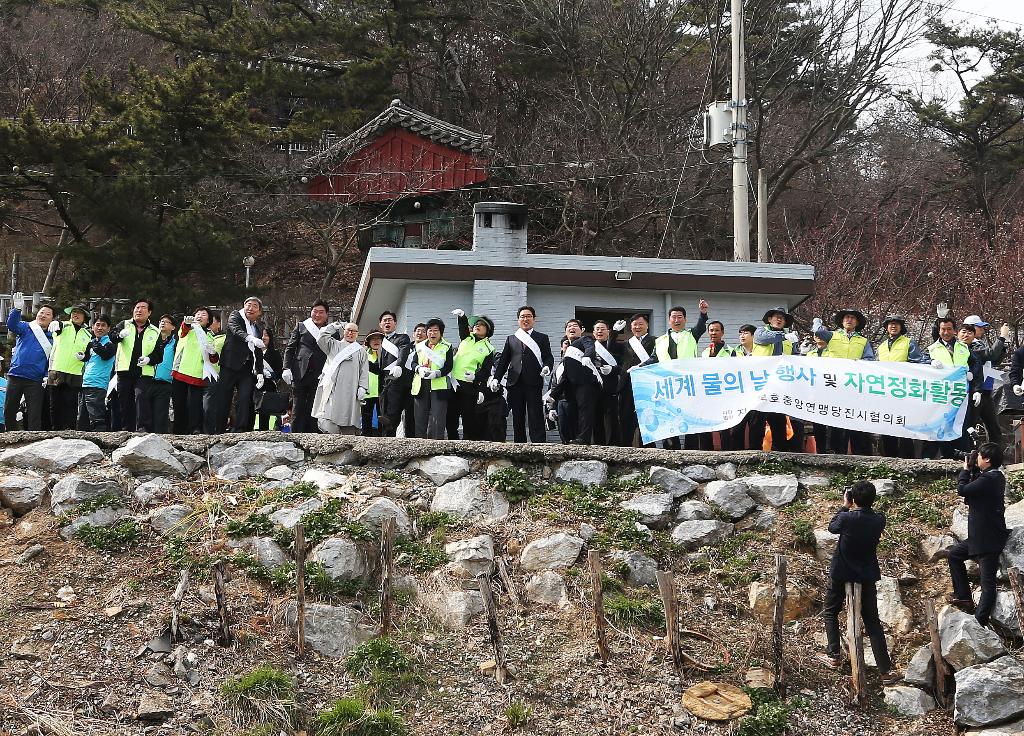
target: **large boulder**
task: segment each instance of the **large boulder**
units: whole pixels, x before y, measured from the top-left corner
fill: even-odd
[[[813,532],[815,540],[815,552],[818,560],[824,562],[829,562],[838,545],[839,535],[831,533],[826,529],[815,529]]]
[[[153,509],[149,517],[149,521],[154,530],[162,536],[170,536],[183,533],[187,531],[184,527],[185,521],[195,512],[191,506],[183,504],[174,504]]]
[[[624,568],[626,582],[630,585],[653,587],[657,586],[657,563],[653,558],[636,551],[614,551],[610,557]]]
[[[777,475],[756,475],[748,476],[743,479],[747,485],[751,496],[761,503],[777,507],[791,503],[796,497],[799,487],[799,482],[795,474],[779,474]]]
[[[308,645],[321,654],[328,657],[339,658],[346,656],[350,651],[374,637],[374,629],[362,624],[363,614],[347,606],[336,606],[307,602],[305,612],[305,638]],[[297,605],[293,600],[285,605],[285,623],[289,630],[293,630],[297,621]]]
[[[715,469],[707,465],[698,464],[684,467],[681,472],[685,476],[696,482],[701,483],[715,480],[718,477]]]
[[[998,634],[980,625],[975,617],[950,606],[945,606],[939,614],[938,623],[943,658],[957,671],[994,660],[1006,654],[1006,650]]]
[[[470,471],[470,463],[466,458],[450,455],[441,455],[428,458],[418,458],[411,461],[406,465],[406,471],[418,473],[432,481],[436,486],[440,486],[468,475]]]
[[[579,556],[583,546],[583,541],[580,537],[570,534],[560,532],[549,536],[534,540],[525,547],[521,555],[520,565],[523,570],[533,572],[551,569],[563,569],[571,567]]]
[[[711,506],[701,501],[683,501],[676,510],[675,519],[679,521],[712,520],[716,518],[715,514]]]
[[[484,605],[482,597],[478,591],[470,590],[442,590],[434,592],[422,592],[418,597],[430,614],[444,627],[450,629],[462,629],[466,628],[474,616],[478,616],[484,612]]]
[[[394,519],[396,532],[400,535],[408,535],[412,529],[411,521],[405,507],[389,498],[381,497],[373,500],[355,517],[355,521],[362,523],[372,530],[378,531],[382,529],[385,519],[390,518]]]
[[[594,485],[604,485],[608,479],[608,466],[605,462],[594,460],[573,460],[562,462],[558,467],[555,473],[555,479],[562,482],[577,482],[585,486]]]
[[[716,507],[728,518],[734,521],[740,519],[755,508],[756,504],[747,492],[747,485],[742,481],[729,481],[716,480],[709,482],[705,485],[704,493],[706,501]]]
[[[715,472],[718,479],[725,480],[735,480],[737,476],[737,467],[734,463],[728,462],[720,464],[715,466]]]
[[[141,483],[133,490],[132,494],[138,504],[144,507],[155,504],[159,500],[166,500],[171,498],[174,492],[174,483],[168,478],[158,476]]]
[[[72,468],[100,463],[105,457],[99,446],[89,440],[52,438],[5,450],[0,455],[0,463],[13,467],[34,470],[46,473],[64,473]]]
[[[911,718],[917,718],[935,709],[936,703],[932,697],[918,688],[906,686],[884,687],[884,702],[891,709],[900,715]]]
[[[1024,526],[1020,526],[1012,530],[1004,547],[1001,557],[1001,562],[1005,570],[1015,566],[1020,570],[1024,570]]]
[[[525,584],[525,596],[527,600],[544,605],[562,607],[568,606],[569,602],[565,581],[558,573],[551,570],[547,570],[531,576]]]
[[[495,554],[492,537],[488,534],[453,542],[445,545],[444,549],[449,559],[447,569],[458,578],[472,579],[481,574],[489,575],[493,572]]]
[[[279,465],[301,462],[306,458],[303,450],[289,441],[253,441],[245,440],[233,445],[217,444],[209,450],[210,465],[216,472],[227,465],[235,465],[243,467],[248,475],[260,475],[270,468]]]
[[[1002,656],[996,660],[971,666],[957,672],[955,676],[956,686],[954,705],[954,717],[957,724],[969,726],[987,726],[1017,719],[1024,715],[1024,665],[1013,656]]]
[[[733,524],[716,520],[693,520],[682,522],[676,526],[671,535],[673,541],[684,550],[691,550],[716,543],[732,534],[734,528]]]
[[[430,505],[430,511],[449,513],[459,518],[484,523],[491,523],[508,517],[509,509],[508,502],[501,493],[484,487],[479,479],[464,478],[437,487]]]
[[[957,539],[962,541],[967,539],[968,531],[968,520],[969,508],[964,504],[960,504],[953,510],[950,531]]]
[[[305,471],[301,477],[300,482],[307,483],[312,483],[317,486],[318,490],[322,492],[326,492],[338,488],[347,486],[350,482],[351,478],[347,475],[326,470],[319,468],[310,468]],[[331,494],[336,496],[339,494]]]
[[[651,484],[659,487],[665,492],[671,495],[674,499],[678,499],[693,492],[698,488],[699,484],[679,471],[670,468],[659,466],[652,466],[649,471],[649,477]]]
[[[991,622],[997,625],[1001,630],[1010,635],[1018,638],[1022,636],[1020,621],[1017,615],[1017,608],[1015,599],[1012,591],[998,591],[996,601],[991,617]],[[975,597],[976,602],[980,595],[980,590]]]
[[[668,493],[644,493],[635,495],[619,504],[622,509],[637,512],[639,522],[649,527],[660,528],[666,526],[671,519],[674,500],[672,495]]]
[[[1004,514],[1007,528],[1012,529],[1024,526],[1024,499],[1006,507]]]
[[[882,576],[876,586],[876,592],[877,608],[880,620],[898,634],[908,634],[913,626],[913,616],[911,610],[902,603],[898,580],[894,577]]]
[[[936,562],[947,557],[949,549],[958,543],[957,539],[950,535],[930,535],[923,538],[920,543],[921,558],[930,563]]]
[[[10,509],[16,517],[23,515],[39,506],[50,484],[47,479],[38,477],[19,475],[10,475],[0,479],[0,504]]]
[[[931,645],[926,645],[918,648],[905,669],[903,680],[906,684],[917,687],[933,689],[935,684],[935,665]]]
[[[969,729],[965,732],[966,736],[1024,736],[1024,719],[995,726],[983,727],[976,729]]]
[[[123,489],[120,483],[115,480],[104,479],[100,480],[88,478],[75,474],[69,474],[55,484],[51,490],[50,497],[51,509],[57,515],[65,513],[76,504],[95,499],[104,495],[108,496],[121,497],[123,493]]]
[[[337,536],[325,540],[315,547],[310,555],[310,559],[323,564],[328,574],[336,580],[356,580],[361,579],[367,574],[367,566],[364,553],[357,543],[345,537]]]
[[[784,619],[787,623],[810,615],[814,606],[815,597],[812,591],[792,580],[787,580],[786,599],[784,609]],[[766,623],[771,623],[774,613],[774,584],[755,582],[750,585],[748,596],[749,604],[754,616]]]
[[[163,436],[155,434],[149,434],[129,439],[124,445],[113,452],[111,458],[114,463],[122,466],[134,475],[179,476],[186,476],[187,472],[184,466],[175,455],[175,449]]]

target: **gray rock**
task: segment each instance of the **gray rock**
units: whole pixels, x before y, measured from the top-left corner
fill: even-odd
[[[678,521],[711,520],[716,518],[713,509],[707,504],[701,501],[685,501],[680,504],[674,517]]]
[[[468,460],[459,456],[445,455],[440,455],[428,458],[420,458],[410,461],[406,466],[406,471],[411,473],[415,472],[429,479],[437,486],[459,479],[469,474],[470,470],[470,464]]]
[[[288,562],[288,556],[271,537],[248,537],[239,539],[229,539],[226,545],[231,550],[241,550],[251,554],[262,567],[268,570],[272,570]]]
[[[896,491],[895,481],[891,479],[874,479],[870,481],[874,486],[876,490],[876,494],[881,497],[889,496],[893,495]]]
[[[1003,631],[1012,636],[1020,638],[1022,634],[1016,611],[1016,603],[1012,591],[998,591],[996,601],[991,617],[991,623],[995,624]],[[980,598],[980,589],[975,595],[975,602]]]
[[[346,656],[350,651],[374,636],[374,630],[362,623],[363,615],[351,607],[311,603],[307,603],[305,614],[305,635],[307,644],[319,653],[327,657],[338,658]],[[293,629],[297,621],[297,607],[295,601],[289,601],[285,607],[285,623],[289,630]]]
[[[902,603],[898,580],[894,577],[883,576],[876,585],[877,594],[876,596],[878,613],[880,620],[898,634],[908,634],[913,624],[913,616],[911,610]]]
[[[811,471],[803,471],[798,475],[799,484],[807,488],[821,488],[831,486],[831,479],[826,475],[815,473]]]
[[[918,688],[905,686],[884,687],[884,703],[901,715],[913,718],[922,716],[936,708],[936,703],[932,697]]]
[[[304,500],[295,506],[279,509],[268,515],[269,519],[275,524],[285,529],[293,529],[306,514],[321,510],[324,506],[323,501],[316,497],[311,497]]]
[[[119,482],[112,480],[94,480],[75,474],[69,474],[55,484],[51,490],[50,497],[51,509],[56,515],[66,513],[76,504],[97,498],[103,495],[122,496],[123,489]]]
[[[838,545],[839,535],[833,534],[826,529],[815,529],[813,533],[815,538],[815,549],[817,560],[824,562],[829,562]]]
[[[149,506],[155,503],[159,500],[169,499],[173,493],[174,483],[167,478],[158,476],[137,485],[132,494],[136,501],[142,506]]]
[[[314,483],[321,492],[345,486],[350,483],[350,477],[345,474],[337,473],[319,468],[310,468],[305,471],[301,478],[301,482],[306,483]]]
[[[262,473],[265,477],[271,480],[285,481],[293,478],[294,474],[293,470],[288,465],[277,465]]]
[[[358,544],[349,538],[339,536],[326,539],[314,548],[311,554],[311,559],[324,565],[328,574],[336,580],[356,580],[364,578],[367,573],[367,566],[365,556]]]
[[[737,476],[737,467],[734,463],[726,462],[715,466],[716,477],[721,480],[735,480]]]
[[[60,530],[61,537],[67,540],[72,538],[78,530],[87,525],[92,527],[103,528],[109,527],[130,516],[130,512],[123,508],[107,508],[98,509],[88,514],[76,518]]]
[[[930,563],[936,562],[947,557],[949,548],[958,543],[957,539],[950,535],[930,535],[922,539],[920,544],[921,558]]]
[[[488,463],[486,467],[485,476],[489,477],[499,470],[508,467],[512,467],[516,464],[510,460],[504,459],[497,459]]]
[[[737,523],[737,529],[741,530],[756,529],[766,530],[771,528],[777,520],[778,514],[775,508],[758,506],[753,512]]]
[[[492,537],[487,534],[446,544],[444,549],[449,558],[448,569],[455,576],[466,579],[472,579],[481,574],[491,575],[494,565],[494,550]]]
[[[747,485],[742,481],[724,481],[716,480],[710,482],[705,486],[704,493],[706,501],[716,507],[728,518],[732,520],[738,520],[747,514],[757,505],[747,492]]]
[[[46,550],[43,545],[37,543],[30,546],[17,556],[14,561],[16,565],[22,565],[26,564]]]
[[[364,460],[363,456],[352,447],[343,451],[316,456],[316,463],[342,467],[358,465],[362,464]]]
[[[761,503],[777,507],[791,503],[796,497],[799,487],[798,478],[793,474],[779,474],[777,475],[756,475],[748,476],[743,479],[748,486],[750,495]]]
[[[1000,725],[975,729],[969,729],[965,732],[967,736],[1021,736],[1024,732],[1024,720],[1019,720],[1013,722]]]
[[[1024,713],[1024,665],[1013,656],[1003,656],[993,661],[975,665],[956,672],[956,690],[954,704],[954,717],[957,724],[969,726],[989,726],[1020,718]]]
[[[1008,529],[1014,529],[1018,527],[1024,526],[1024,499],[1006,507],[1004,513],[1006,525]]]
[[[672,532],[672,540],[686,550],[691,550],[718,542],[732,534],[734,528],[733,524],[715,520],[695,520],[681,522]]]
[[[562,569],[571,567],[579,556],[583,546],[583,540],[575,535],[561,532],[535,540],[526,545],[521,554],[520,565],[524,571],[537,572],[548,569]]]
[[[396,532],[401,535],[408,535],[412,529],[412,525],[409,516],[404,507],[391,499],[382,497],[375,499],[368,505],[355,517],[355,521],[362,523],[370,528],[378,531],[382,529],[385,519],[390,518],[394,519]]]
[[[141,696],[135,718],[140,721],[157,722],[163,721],[175,715],[175,709],[170,697],[160,692],[150,691],[144,691]]]
[[[114,463],[126,468],[134,475],[187,476],[185,466],[175,456],[175,449],[163,436],[155,434],[149,434],[129,439],[124,445],[113,452],[111,458]]]
[[[653,587],[657,586],[657,561],[637,551],[616,551],[611,554],[611,558],[623,564],[626,572],[626,581],[629,585]]]
[[[573,460],[564,462],[559,465],[555,474],[555,479],[564,482],[578,482],[585,486],[594,485],[604,485],[608,479],[608,467],[605,462],[594,460]]]
[[[950,528],[951,533],[960,541],[966,540],[968,532],[968,507],[964,504],[960,504],[953,510],[952,521]]]
[[[1006,650],[997,634],[979,624],[975,617],[947,605],[939,612],[938,623],[943,658],[957,671],[994,660],[1006,654]]]
[[[183,450],[174,450],[174,456],[182,465],[185,469],[187,477],[200,468],[206,465],[205,458]]]
[[[665,492],[670,494],[674,499],[678,499],[695,491],[699,484],[679,471],[670,468],[659,466],[652,466],[649,471],[650,482],[659,487]]]
[[[918,648],[906,668],[903,679],[906,684],[923,688],[933,689],[935,682],[935,666],[931,646],[927,645]]]
[[[526,583],[524,591],[526,600],[544,605],[562,607],[568,606],[569,602],[567,590],[564,579],[556,572],[548,570],[531,576]]]
[[[684,467],[681,472],[685,476],[696,482],[701,483],[716,480],[718,476],[715,469],[707,465],[699,464]]]
[[[169,536],[183,533],[188,530],[184,527],[184,523],[195,511],[190,505],[180,504],[155,508],[149,515],[149,521],[156,532],[162,536]]]
[[[267,470],[277,465],[302,462],[305,458],[303,450],[289,441],[253,441],[245,440],[233,445],[219,443],[209,450],[210,465],[216,472],[228,465],[241,465],[248,475],[261,475]]]
[[[644,493],[635,495],[631,498],[623,501],[619,504],[622,509],[636,512],[639,516],[639,521],[644,525],[655,528],[661,528],[667,525],[672,518],[673,498],[669,493]]]
[[[6,506],[17,516],[23,515],[40,505],[42,499],[50,485],[49,481],[43,478],[19,475],[9,475],[0,480],[0,505]]]
[[[580,524],[579,532],[579,536],[586,542],[590,541],[598,532],[597,528],[590,524],[585,522]]]
[[[144,682],[152,687],[163,688],[171,686],[174,681],[174,674],[169,665],[162,661],[152,663],[143,675]]]
[[[479,479],[464,478],[437,487],[429,509],[434,512],[445,512],[466,520],[473,520],[483,523],[491,523],[506,518],[509,512],[509,504],[502,494],[483,486]]]
[[[1008,569],[1012,567],[1016,567],[1020,570],[1024,570],[1024,526],[1020,526],[1012,530],[1004,547],[1001,557],[1001,563],[1004,569]]]
[[[443,626],[450,629],[465,629],[473,618],[484,612],[483,599],[478,591],[449,590],[437,592],[423,592],[419,595],[419,599],[431,615]]]
[[[250,474],[244,465],[237,464],[227,464],[216,470],[216,477],[231,481],[237,481],[249,477]]]
[[[96,464],[104,460],[104,455],[97,444],[87,440],[51,438],[20,447],[10,448],[0,453],[0,463],[13,467],[35,470],[46,473],[63,473],[75,467]]]

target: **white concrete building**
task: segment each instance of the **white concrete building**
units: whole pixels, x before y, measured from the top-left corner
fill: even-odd
[[[766,309],[782,304],[791,309],[813,293],[814,267],[792,264],[534,254],[527,253],[528,220],[525,206],[511,203],[478,203],[474,208],[473,250],[469,251],[374,247],[369,250],[353,306],[352,319],[359,324],[362,335],[376,327],[379,314],[387,308],[397,313],[399,329],[408,333],[416,323],[440,316],[448,326],[445,337],[456,343],[458,338],[455,320],[449,313],[458,306],[468,314],[485,314],[496,322],[494,345],[500,351],[505,337],[515,331],[517,307],[528,304],[536,309],[538,329],[550,336],[556,358],[565,320],[575,316],[589,328],[598,317],[613,321],[640,312],[649,313],[653,335],[665,332],[668,309],[678,304],[686,308],[690,325],[696,324],[698,299],[705,298],[710,303],[709,316],[724,322],[728,344],[735,344],[738,327],[746,323],[758,324]]]

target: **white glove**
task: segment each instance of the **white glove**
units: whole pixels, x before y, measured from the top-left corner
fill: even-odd
[[[137,362],[137,366],[141,368],[146,366],[150,364],[150,359],[147,355],[139,358]]]
[[[945,367],[944,365],[941,361],[937,360],[932,360],[930,365],[934,368],[941,369]]]
[[[812,332],[816,332],[821,329],[823,325],[823,321],[819,318],[814,318],[812,322]]]
[[[345,324],[340,321],[335,321],[328,326],[332,329],[337,332],[342,332]]]
[[[62,329],[62,325],[60,321],[56,319],[50,322],[49,329],[50,333],[59,334]]]
[[[547,415],[550,422],[557,423],[557,410],[550,410]]]
[[[256,337],[250,334],[246,336],[246,342],[251,346],[256,349],[263,350],[265,347],[263,343],[262,339]]]
[[[497,393],[499,389],[499,382],[496,378],[492,377],[488,379],[487,384],[488,389],[493,393]]]
[[[980,406],[982,400],[982,396],[981,392],[974,392],[972,398],[974,406],[976,407]]]
[[[588,357],[585,357],[579,362],[583,365],[592,371],[596,370],[596,367],[592,359]],[[541,376],[545,375],[542,371]]]
[[[440,375],[440,371],[436,370],[428,370],[427,374],[424,377],[429,380],[437,379]]]
[[[366,397],[367,390],[360,386],[359,386],[356,393],[357,401],[363,402]]]
[[[426,366],[418,366],[416,370],[419,375],[423,378],[427,378],[429,373],[430,373],[430,369]]]
[[[967,382],[973,380],[974,376],[973,372],[969,371],[968,371],[966,375]]]
[[[1009,324],[1004,323],[1000,329],[1000,337],[1004,340],[1008,340],[1011,335],[1011,328]]]
[[[12,304],[13,308],[19,311],[24,311],[25,305],[25,297],[23,292],[15,292],[12,296]]]
[[[612,371],[612,366],[608,365],[602,365],[599,369],[600,373],[605,376],[609,375]]]
[[[212,342],[208,344],[206,351],[208,355],[213,356],[218,354],[216,346]]]
[[[256,373],[256,389],[258,390],[262,388],[264,383],[266,383],[267,379],[263,377],[263,373]]]
[[[85,352],[79,351],[80,352],[76,352],[75,356],[77,360],[85,362]]]
[[[1013,391],[1015,395],[1020,396],[1024,395],[1024,385],[1013,385]]]
[[[459,309],[455,309],[451,311],[452,315],[458,318],[465,316],[465,312],[463,310]]]
[[[554,398],[549,395],[544,401],[544,405],[548,410],[552,409],[556,406],[556,402]]]
[[[789,331],[785,336],[787,340],[794,343],[798,343],[800,339],[798,333],[794,331]]]
[[[387,368],[389,375],[393,378],[399,378],[402,374],[402,368],[397,362]]]
[[[119,333],[120,339],[126,339],[131,333],[131,329],[126,323],[124,327]]]
[[[195,316],[193,315],[191,316],[185,316],[183,320],[183,323],[190,326],[194,324],[196,320]]]
[[[482,405],[480,404],[484,403],[485,398],[483,394],[479,392],[476,401],[477,405]]]
[[[626,320],[621,319],[615,322],[612,329],[617,332],[620,332],[625,329],[626,325]]]
[[[465,371],[463,380],[468,382],[473,380],[475,375],[474,372],[470,371]]]
[[[272,379],[274,374],[273,370],[269,364],[265,364],[263,370],[263,375],[268,379]]]
[[[542,377],[547,377],[551,372],[551,368],[545,365],[541,368],[540,375]]]
[[[293,380],[293,372],[289,369],[285,369],[282,373],[282,379],[286,384],[291,385]]]

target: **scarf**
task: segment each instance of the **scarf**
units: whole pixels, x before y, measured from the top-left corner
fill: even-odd
[[[308,318],[301,323],[305,328],[307,332],[313,336],[314,340],[319,339],[320,335],[321,328],[316,325],[311,318]]]
[[[531,335],[521,328],[520,327],[514,335],[517,339],[533,353],[539,365],[543,365],[540,348]]]
[[[325,366],[322,372],[318,384],[326,390],[334,381],[334,375],[342,363],[357,352],[363,347],[357,342],[346,343],[340,350],[332,356]]]
[[[650,358],[648,351],[643,347],[642,339],[636,336],[632,336],[629,340],[628,343],[635,354],[641,363],[648,361]]]
[[[52,350],[52,344],[39,324],[34,320],[28,323],[29,327],[44,353],[48,362],[50,358]]]
[[[617,361],[603,343],[595,340],[595,350],[597,353],[605,363],[611,366],[617,366]]]
[[[208,353],[209,341],[204,329],[198,325],[193,325],[192,332],[196,334],[196,338],[200,346],[201,350],[204,368],[203,369],[203,378],[213,382],[218,380],[219,375],[213,366]]]

